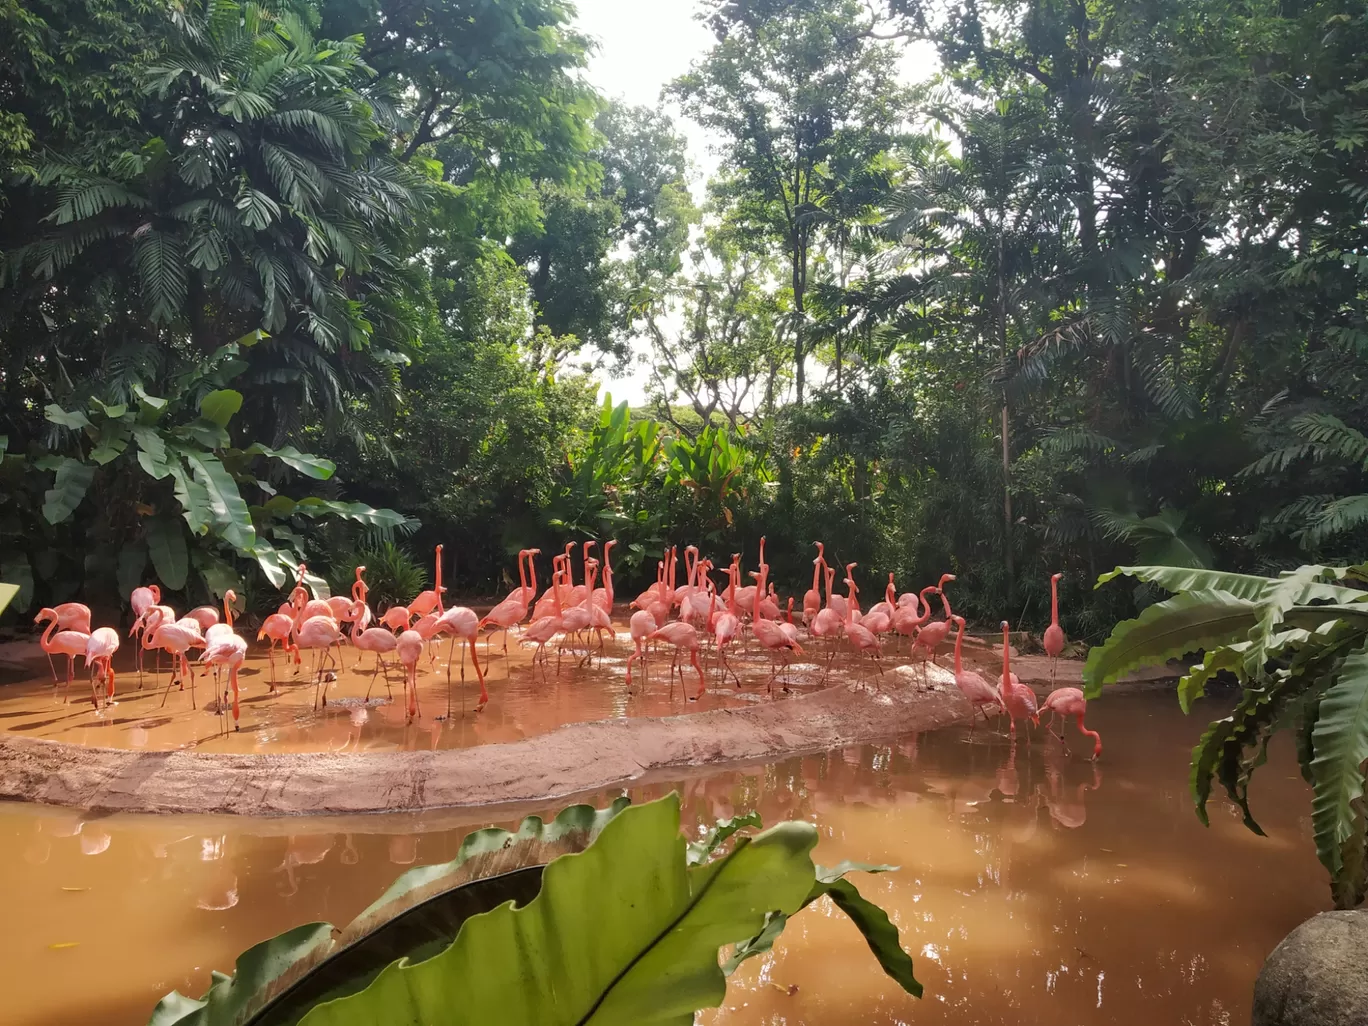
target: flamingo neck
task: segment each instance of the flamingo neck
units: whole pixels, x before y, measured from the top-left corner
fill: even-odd
[[[442,598],[443,587],[442,586],[442,556],[443,546],[437,545],[435,553],[435,582],[434,593],[436,597],[436,606],[439,613],[444,612]]]
[[[46,652],[51,652],[51,637],[57,626],[59,620],[54,613],[40,640],[40,647]]]
[[[1059,626],[1058,613],[1057,578],[1052,577],[1051,582],[1051,587],[1052,595],[1051,604],[1052,626]]]
[[[955,672],[957,676],[962,672],[962,646],[965,627],[964,622],[959,622],[955,648]]]
[[[927,622],[930,618],[932,614],[932,608],[929,600],[927,596],[929,592],[936,590],[934,586],[928,586],[920,592],[919,598],[920,606],[917,616],[919,625]]]
[[[1010,627],[1003,626],[1003,675],[1004,687],[1010,686],[1010,650],[1009,637]]]
[[[952,617],[953,613],[947,596],[942,587],[939,589],[942,601],[943,608],[947,622]]]

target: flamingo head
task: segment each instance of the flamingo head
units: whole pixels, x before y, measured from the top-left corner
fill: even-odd
[[[37,624],[45,620],[50,619],[54,620],[58,619],[58,615],[54,609],[46,607],[40,610],[34,619],[34,623]]]
[[[954,581],[958,578],[953,574],[946,573],[941,576],[940,581],[937,587],[938,594],[943,587],[945,583]]]
[[[161,590],[159,586],[154,584],[148,586],[148,590],[152,593],[154,604],[160,604],[161,594]]]
[[[611,549],[617,545],[618,541],[615,539],[611,539],[603,545],[603,550],[606,558]]]
[[[1051,576],[1051,580],[1052,584],[1058,582],[1065,574],[1056,572]]]

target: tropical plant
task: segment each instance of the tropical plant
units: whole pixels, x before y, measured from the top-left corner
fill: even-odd
[[[391,606],[403,605],[428,587],[428,576],[426,567],[415,559],[411,552],[391,541],[382,541],[376,545],[366,545],[353,549],[346,558],[332,560],[328,581],[332,590],[339,594],[347,594],[356,578],[357,567],[366,567],[364,577],[368,590],[368,603],[379,612]]]
[[[148,1026],[276,1026],[284,1023],[329,1026],[391,1021],[401,1010],[426,1023],[599,1024],[692,1023],[695,1010],[721,1004],[727,975],[747,959],[768,950],[791,915],[825,895],[851,918],[888,974],[911,995],[922,994],[895,927],[881,909],[864,899],[845,877],[851,871],[883,872],[893,867],[843,863],[829,870],[812,865],[810,854],[818,834],[809,822],[787,822],[756,834],[746,830],[761,825],[754,814],[724,821],[691,844],[681,837],[679,795],[634,807],[623,797],[601,811],[582,804],[566,809],[549,824],[531,816],[513,833],[491,827],[467,836],[453,862],[409,870],[347,928],[317,922],[288,931],[243,953],[234,976],[220,976],[201,1000],[172,993],[161,1000]],[[718,950],[730,944],[729,958],[719,966]]]
[[[120,596],[142,582],[149,557],[158,580],[167,591],[181,591],[195,578],[216,597],[232,587],[241,588],[241,573],[253,562],[276,589],[293,579],[305,556],[307,524],[320,518],[340,518],[384,534],[412,529],[412,522],[394,511],[314,496],[295,499],[279,492],[289,471],[319,482],[333,478],[334,463],[287,446],[276,449],[257,443],[235,448],[228,428],[244,402],[242,392],[225,386],[246,369],[241,350],[256,341],[253,336],[224,346],[165,381],[167,395],[154,395],[137,380],[130,381],[127,401],[108,402],[91,394],[81,407],[66,409],[51,403],[44,413],[51,427],[49,451],[31,459],[34,471],[54,474],[40,510],[47,525],[65,524],[85,502],[95,503],[93,518],[106,542],[89,547],[85,565],[111,564]],[[327,592],[320,577],[307,577],[316,591]],[[243,494],[260,496],[260,504],[249,506]]]
[[[702,513],[701,519],[714,536],[710,541],[720,541],[724,530],[735,523],[733,506],[748,501],[751,486],[770,480],[762,459],[738,441],[731,440],[725,428],[708,424],[693,441],[683,436],[672,439],[665,446],[668,462],[665,481],[668,485],[687,490]]]
[[[1121,567],[1099,578],[1099,586],[1123,574],[1168,589],[1174,596],[1147,607],[1138,618],[1118,624],[1106,644],[1091,651],[1083,673],[1089,698],[1128,670],[1202,651],[1205,655],[1180,681],[1177,694],[1185,712],[1218,674],[1231,673],[1243,688],[1233,713],[1210,724],[1193,752],[1191,782],[1198,817],[1207,822],[1206,806],[1214,777],[1243,812],[1245,826],[1262,834],[1250,808],[1248,791],[1254,773],[1266,760],[1269,742],[1279,731],[1292,731],[1302,774],[1313,789],[1312,826],[1318,857],[1329,873],[1336,907],[1349,908],[1361,903],[1368,888],[1368,826],[1364,806],[1368,783],[1368,598],[1368,564],[1346,567],[1305,566],[1273,578],[1180,567]]]
[[[600,413],[581,448],[566,454],[564,467],[543,511],[548,525],[568,535],[622,535],[630,549],[657,542],[662,513],[648,507],[645,487],[654,474],[662,446],[660,425],[649,418],[632,422],[628,402],[613,405],[611,395],[606,395]]]

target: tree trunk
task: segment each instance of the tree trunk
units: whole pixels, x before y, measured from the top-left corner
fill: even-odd
[[[792,266],[792,285],[794,297],[794,345],[796,405],[802,407],[804,395],[805,371],[805,295],[806,261],[805,243],[801,235],[796,233],[793,237]]]
[[[1011,479],[1009,407],[1006,385],[1004,381],[1001,415],[1002,454],[1004,501],[1004,567],[1006,575],[1007,603],[1009,608],[1014,605],[1015,593],[1013,546],[1013,519],[1011,497]],[[1008,353],[1003,224],[1000,220],[998,227],[997,242],[998,331],[1004,374]]]

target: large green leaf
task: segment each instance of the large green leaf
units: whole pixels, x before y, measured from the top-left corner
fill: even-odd
[[[1312,739],[1315,755],[1311,766],[1314,779],[1312,822],[1318,857],[1330,872],[1337,906],[1352,907],[1364,897],[1365,797],[1364,763],[1368,761],[1368,642],[1343,659],[1337,678],[1321,700]]]
[[[1181,594],[1146,608],[1138,618],[1118,623],[1105,645],[1092,649],[1084,668],[1083,676],[1088,697],[1097,697],[1104,686],[1128,671],[1144,666],[1158,664],[1192,651],[1241,640],[1259,622],[1259,605],[1220,591],[1194,591]]]
[[[2,615],[9,606],[18,596],[21,590],[20,585],[11,583],[0,582],[0,615]],[[26,610],[20,609],[20,613]]]
[[[1314,566],[1303,567],[1276,578],[1218,571],[1168,566],[1124,566],[1099,576],[1097,588],[1122,575],[1158,585],[1174,593],[1193,591],[1220,591],[1241,599],[1258,602],[1268,599],[1274,591],[1288,592],[1289,604],[1306,604],[1314,601],[1347,602],[1368,602],[1368,591],[1360,590],[1326,583],[1325,578],[1343,579],[1349,569]]]
[[[117,564],[116,580],[120,595],[128,596],[132,590],[141,584],[148,559],[148,548],[144,542],[138,541],[120,547]]]
[[[376,509],[364,503],[335,501],[312,497],[297,501],[293,512],[313,518],[328,516],[338,516],[385,532],[411,530],[418,522],[390,509]]]
[[[193,533],[202,536],[216,520],[207,489],[186,469],[179,452],[173,455],[166,465],[167,471],[173,476],[174,494],[182,509],[182,515]],[[140,454],[140,463],[144,454]]]
[[[243,451],[247,455],[264,455],[278,459],[292,468],[316,480],[329,480],[335,472],[336,466],[334,462],[325,458],[299,452],[295,447],[289,445],[276,450],[258,443]]]
[[[845,876],[852,871],[879,873],[896,870],[893,866],[859,864],[847,861],[831,868],[816,866],[814,885],[803,904],[805,908],[825,895],[852,920],[886,973],[910,994],[919,998],[924,990],[914,977],[912,960],[901,945],[898,930],[881,908],[865,899]],[[757,935],[737,945],[723,965],[724,974],[730,975],[746,961],[770,950],[786,925],[789,916],[781,912],[772,912]]]
[[[91,423],[86,414],[81,410],[65,411],[56,403],[47,405],[44,409],[45,419],[59,426],[75,430],[92,427]]]
[[[221,428],[225,428],[230,420],[241,408],[244,398],[241,392],[231,389],[218,389],[207,394],[200,400],[199,409],[201,417],[217,425]]]
[[[219,459],[209,454],[186,452],[184,456],[192,468],[196,479],[204,487],[217,524],[224,539],[239,550],[250,554],[256,544],[256,535],[246,503],[242,498],[235,481]]]
[[[31,606],[35,590],[33,568],[27,555],[20,553],[7,553],[0,561],[0,581],[4,581],[17,589],[9,601],[15,604],[16,612],[27,612]]]
[[[546,868],[538,898],[519,908],[511,902],[466,922],[452,946],[426,962],[391,964],[363,992],[315,1007],[302,1021],[307,1026],[350,1026],[358,1022],[557,1024],[691,1024],[695,1010],[721,1003],[726,983],[716,957],[720,946],[757,933],[771,909],[792,914],[808,896],[814,877],[809,853],[817,838],[811,823],[785,823],[758,835],[739,839],[730,853],[704,865],[688,868],[679,827],[679,797],[673,796],[626,810],[605,827],[597,842],[582,853],[564,856]]]
[[[46,491],[42,510],[44,518],[51,524],[58,524],[69,518],[83,499],[94,478],[97,467],[66,457],[57,468],[53,488]]]
[[[174,591],[184,587],[188,573],[188,557],[184,533],[176,521],[168,517],[157,517],[147,521],[146,535],[147,549],[160,582],[165,588]]]

